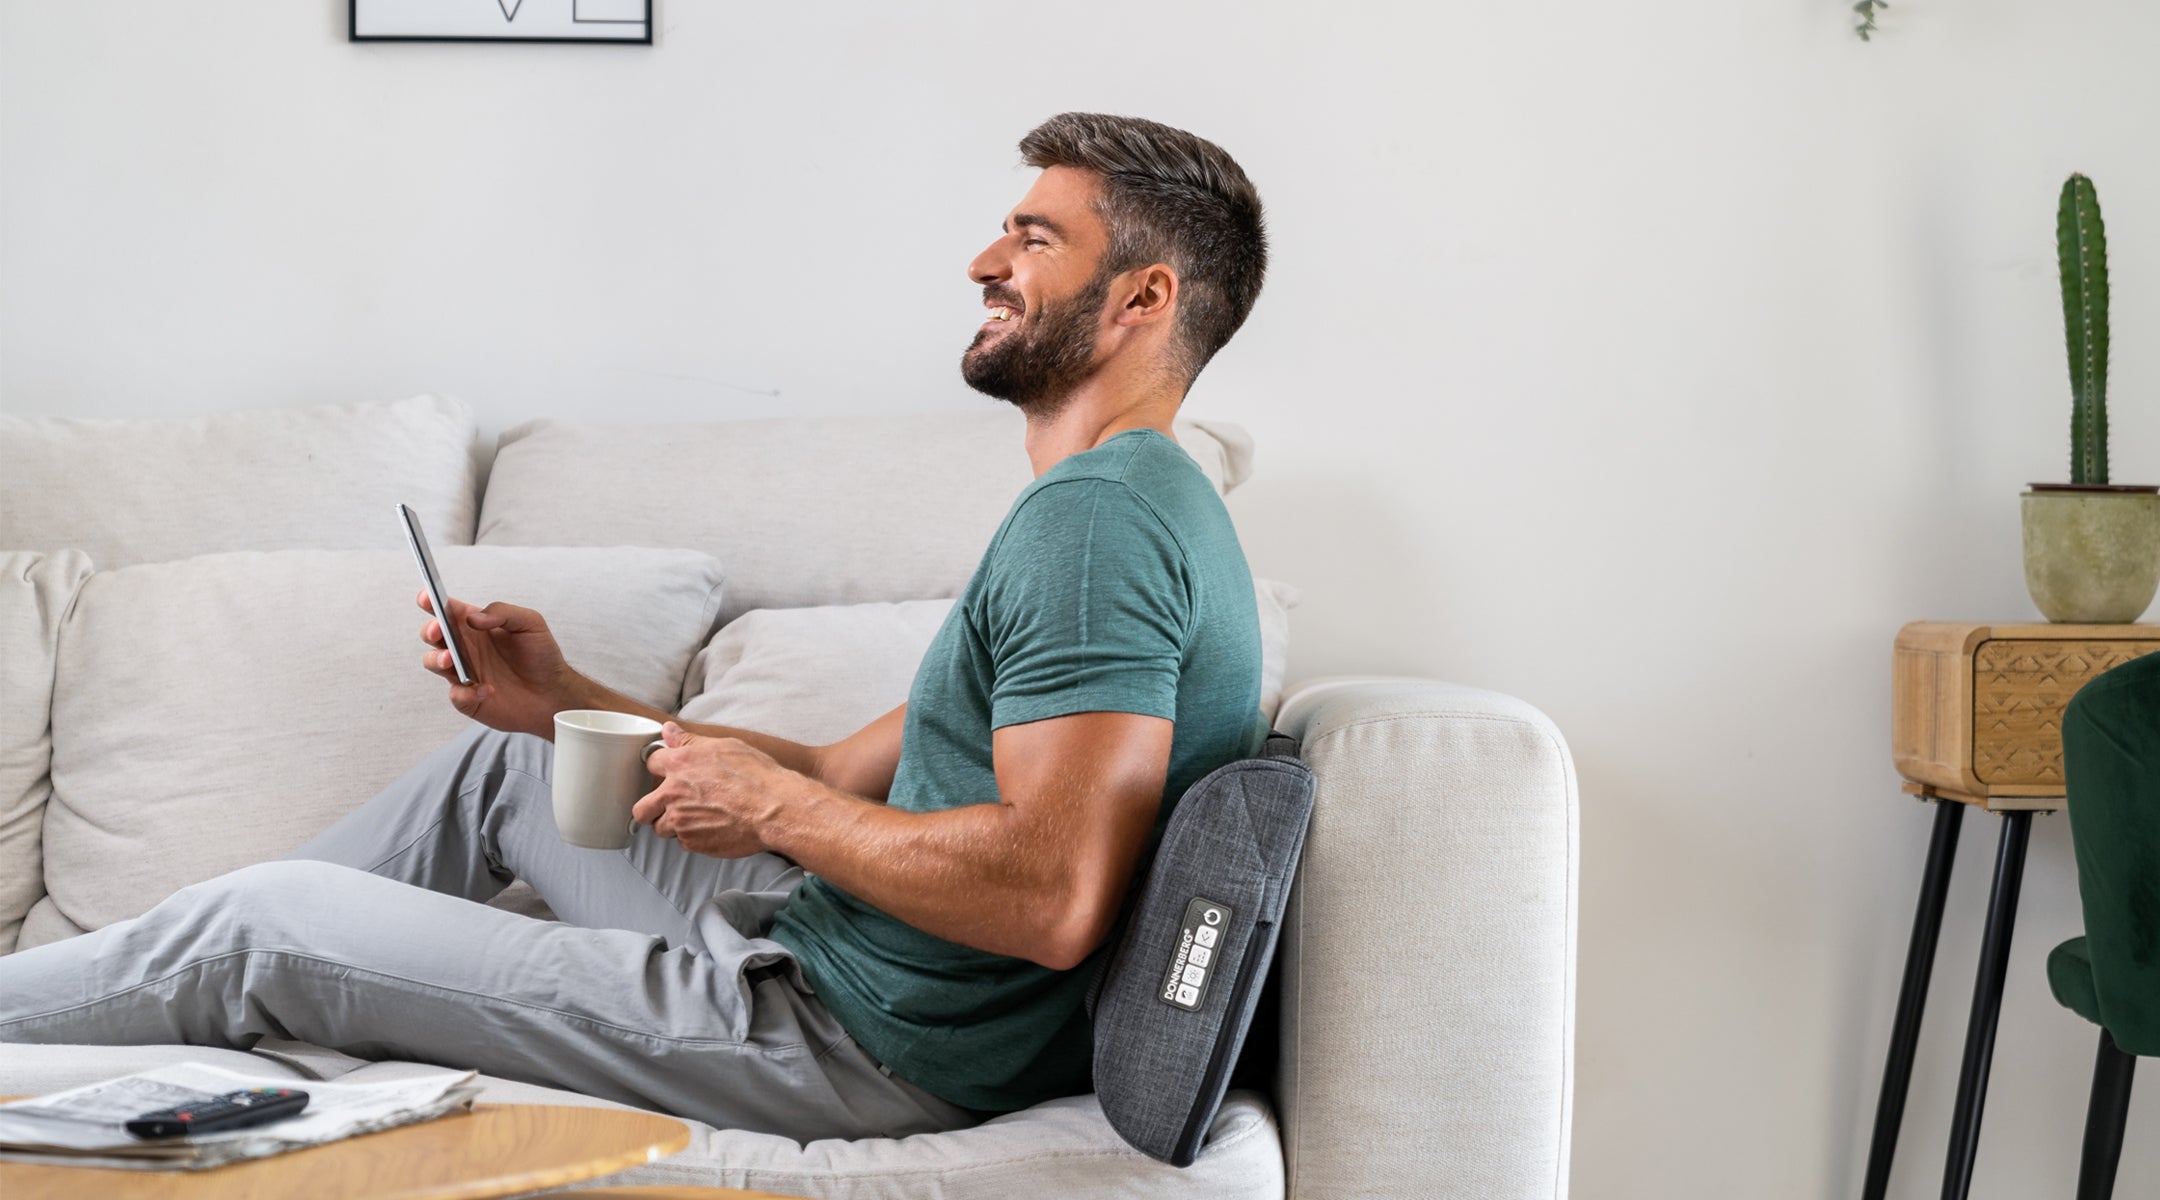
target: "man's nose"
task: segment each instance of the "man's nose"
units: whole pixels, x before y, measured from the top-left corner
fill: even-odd
[[[972,282],[986,285],[1010,279],[1009,258],[1001,249],[1003,242],[994,242],[972,260],[968,267],[968,274]]]

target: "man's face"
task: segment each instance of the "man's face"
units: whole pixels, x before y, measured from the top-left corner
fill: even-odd
[[[1003,224],[1003,234],[969,264],[970,278],[983,285],[987,317],[962,358],[963,377],[971,387],[1031,412],[1049,411],[1096,369],[1095,350],[1110,279],[1096,271],[1108,246],[1108,230],[1093,208],[1100,184],[1093,173],[1066,166],[1046,168]]]

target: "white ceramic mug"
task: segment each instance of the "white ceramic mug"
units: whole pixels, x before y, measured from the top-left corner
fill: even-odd
[[[568,844],[593,849],[623,849],[631,840],[631,811],[636,801],[656,785],[645,765],[645,758],[665,745],[660,722],[632,714],[602,710],[567,710],[556,714],[552,780],[553,811],[560,836]]]

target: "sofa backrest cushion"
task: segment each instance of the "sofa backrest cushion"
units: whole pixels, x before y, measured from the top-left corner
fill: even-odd
[[[288,852],[367,799],[467,726],[447,701],[444,684],[422,670],[417,572],[406,550],[220,554],[94,574],[60,633],[52,722],[52,791],[44,826],[45,882],[51,905],[76,928],[91,929],[138,914],[180,887]],[[671,709],[679,703],[686,666],[713,631],[720,593],[719,565],[706,555],[680,550],[449,547],[435,553],[447,586],[460,600],[508,600],[540,610],[578,669],[638,700]],[[43,928],[65,927],[33,920],[24,943]]]
[[[753,608],[814,606],[958,596],[1012,502],[1032,479],[1022,414],[1003,405],[979,411],[776,418],[677,425],[527,423],[502,435],[483,501],[477,542],[507,545],[668,545],[703,549],[728,565],[727,621]],[[1179,419],[1173,427],[1178,440],[1220,490],[1233,487],[1251,471],[1251,439],[1232,422]]]
[[[828,744],[848,736],[907,700],[918,666],[956,601],[944,599],[755,610],[725,625],[693,661],[681,715],[685,720],[749,729],[815,745]],[[1280,697],[1289,631],[1288,607],[1296,603],[1295,588],[1265,579],[1255,581],[1262,642],[1262,712],[1272,721]]]
[[[185,419],[105,420],[0,416],[0,550],[85,550],[100,570],[221,551],[401,546],[392,506],[401,500],[418,511],[435,545],[470,544],[477,508],[474,418],[462,402],[423,395],[403,400],[336,406],[235,411]]]
[[[50,707],[59,629],[91,571],[90,561],[80,551],[64,551],[51,555],[26,552],[0,552],[0,955],[12,951],[24,916],[44,892],[41,862],[41,830],[50,781]]]
[[[691,662],[682,719],[753,730],[813,745],[828,744],[850,735],[907,699],[917,667],[955,601],[944,599],[754,610],[723,626]]]

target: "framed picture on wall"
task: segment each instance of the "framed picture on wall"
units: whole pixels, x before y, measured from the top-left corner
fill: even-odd
[[[651,0],[350,0],[350,41],[436,41],[597,42],[652,45]]]

